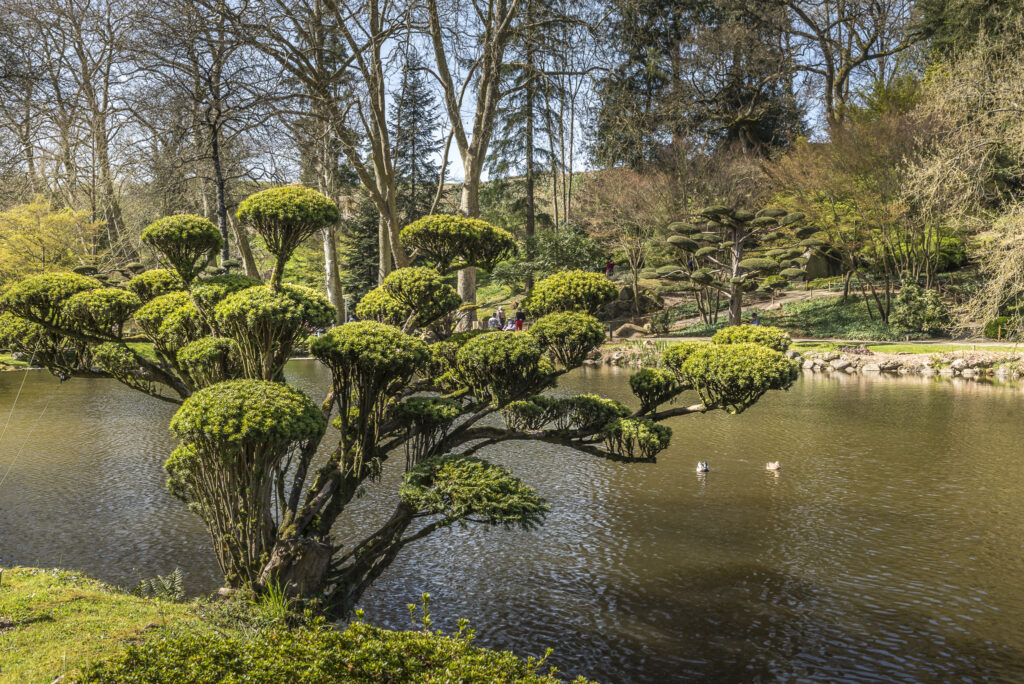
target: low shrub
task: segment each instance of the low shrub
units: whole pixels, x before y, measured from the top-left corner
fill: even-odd
[[[712,338],[712,343],[719,344],[752,343],[766,346],[776,351],[783,352],[787,351],[791,343],[791,338],[787,333],[777,327],[765,326],[741,325],[737,326],[730,326],[717,331]]]
[[[475,683],[510,681],[529,683],[561,682],[554,671],[544,672],[545,659],[521,659],[511,653],[486,650],[473,645],[474,635],[462,622],[458,632],[451,636],[429,631],[392,632],[356,621],[341,632],[318,626],[261,633],[250,639],[218,634],[193,634],[132,646],[123,655],[88,668],[71,681],[93,684],[110,684],[152,682],[174,682],[178,684],[205,684],[215,682],[248,682],[254,684],[276,684],[282,682],[434,682],[439,681]]]

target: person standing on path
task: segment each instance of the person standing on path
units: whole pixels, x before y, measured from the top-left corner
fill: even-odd
[[[515,329],[518,331],[522,331],[525,323],[526,317],[525,313],[522,309],[520,303],[516,303],[515,308]]]

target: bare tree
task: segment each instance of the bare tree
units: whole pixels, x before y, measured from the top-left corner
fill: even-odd
[[[172,0],[157,7],[145,18],[133,42],[134,57],[149,81],[149,87],[140,92],[143,100],[135,110],[144,120],[153,111],[152,103],[179,107],[187,118],[183,133],[194,132],[194,141],[179,160],[183,167],[194,169],[205,202],[207,180],[212,181],[214,196],[213,212],[223,240],[221,261],[229,259],[229,229],[233,232],[247,275],[260,277],[245,230],[228,218],[228,183],[247,174],[244,169],[231,170],[230,155],[250,143],[250,132],[266,123],[272,110],[269,104],[273,84],[259,57],[232,32],[223,12],[210,12],[201,5],[183,0]],[[153,135],[159,135],[159,120],[146,122]],[[169,95],[171,102],[160,102]]]
[[[506,57],[506,50],[515,34],[516,24],[521,4],[520,0],[475,0],[471,4],[450,0],[442,6],[437,0],[426,0],[427,30],[433,50],[436,68],[434,74],[440,84],[453,138],[462,160],[464,175],[460,203],[460,212],[472,218],[480,215],[479,194],[485,161],[494,130],[498,104],[502,96],[502,72]],[[466,308],[460,323],[461,328],[471,327],[476,318],[476,269],[472,267],[458,271],[458,292]],[[467,93],[472,88],[473,109],[471,127],[463,119]]]
[[[910,28],[912,4],[911,0],[786,0],[789,11],[786,25],[778,28],[792,37],[792,48],[798,53],[793,66],[816,78],[827,125],[834,130],[840,122],[858,76],[868,74],[894,56],[906,50],[914,44],[916,37]]]

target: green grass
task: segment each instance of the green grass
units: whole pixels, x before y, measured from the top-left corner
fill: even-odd
[[[127,646],[183,632],[209,631],[189,605],[131,596],[81,574],[67,571],[13,568],[4,571],[0,592],[0,682],[52,682],[56,677],[76,670],[97,659],[111,655]]]
[[[0,684],[47,684],[64,675],[67,682],[209,682],[226,680],[262,684],[296,681],[341,681],[365,684],[384,682],[500,681],[551,684],[560,681],[542,659],[522,659],[511,653],[474,647],[472,631],[462,621],[456,634],[445,635],[431,627],[426,594],[423,598],[423,616],[412,631],[388,631],[357,620],[340,633],[309,613],[302,617],[273,605],[274,601],[243,596],[225,601],[194,600],[184,603],[135,596],[76,572],[17,567],[4,570],[0,590]]]
[[[780,310],[761,312],[762,324],[777,326],[798,337],[814,337],[850,340],[899,341],[906,337],[906,332],[881,323],[876,314],[873,321],[869,316],[862,297],[851,296],[845,303],[838,297],[823,297],[784,304]],[[917,335],[918,340],[924,335]]]
[[[874,352],[891,354],[900,353],[925,354],[960,351],[1024,352],[1024,346],[1007,345],[940,343],[933,344],[917,343],[887,343],[883,342],[866,344],[867,349]],[[833,351],[842,345],[830,342],[795,342],[791,347],[798,351]]]
[[[22,360],[17,360],[13,359],[10,353],[0,354],[0,368],[5,367],[17,368],[20,369],[29,367],[29,362]]]

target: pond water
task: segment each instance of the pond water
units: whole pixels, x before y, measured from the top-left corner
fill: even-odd
[[[363,599],[368,621],[397,629],[409,626],[407,604],[429,591],[433,616],[442,629],[453,630],[459,617],[469,618],[481,644],[532,655],[554,647],[550,662],[567,675],[583,674],[607,682],[720,681],[1024,681],[1024,387],[964,381],[832,375],[803,377],[790,392],[770,394],[742,416],[711,414],[675,419],[673,444],[654,464],[625,464],[538,443],[521,443],[493,449],[486,456],[513,469],[553,506],[545,527],[529,532],[471,528],[440,532],[404,553]],[[162,463],[174,443],[166,427],[174,408],[105,380],[73,380],[62,385],[43,371],[0,375],[0,565],[65,566],[123,586],[180,566],[193,593],[218,587],[215,563],[203,527],[165,490]],[[358,500],[347,522],[359,531],[391,511],[402,464],[396,459],[371,495]],[[592,391],[628,401],[627,371],[584,368],[563,381],[560,391]],[[312,361],[290,364],[290,378],[319,399],[327,377]],[[764,463],[778,459],[784,468],[778,476],[765,471]],[[711,473],[695,474],[696,461],[709,460]]]

